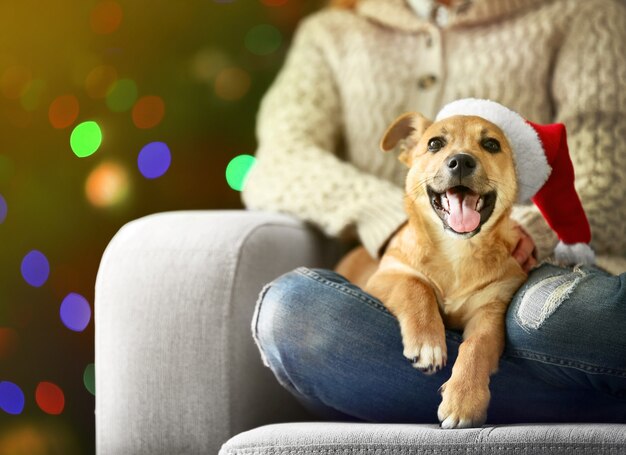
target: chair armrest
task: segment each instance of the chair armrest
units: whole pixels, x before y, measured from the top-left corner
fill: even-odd
[[[306,413],[292,397],[280,387],[269,370],[263,366],[250,332],[254,304],[263,285],[280,275],[299,266],[333,267],[342,252],[342,247],[299,221],[284,215],[245,211],[199,211],[162,213],[139,219],[124,226],[114,237],[104,253],[97,276],[95,306],[96,342],[96,442],[98,455],[127,454],[216,454],[222,443],[239,432],[267,423],[307,418]]]

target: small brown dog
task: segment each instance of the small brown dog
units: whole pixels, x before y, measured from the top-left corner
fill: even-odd
[[[479,426],[485,422],[490,397],[489,378],[496,370],[505,344],[505,314],[513,294],[528,277],[511,254],[519,239],[519,232],[509,216],[518,191],[512,148],[501,129],[483,118],[472,116],[455,116],[433,123],[417,113],[408,113],[398,118],[387,130],[381,142],[382,151],[390,151],[403,140],[404,146],[399,159],[409,167],[405,189],[405,207],[409,220],[391,239],[379,263],[373,260],[362,247],[354,250],[338,264],[337,272],[379,299],[399,321],[404,348],[403,354],[418,369],[427,374],[435,373],[446,365],[447,356],[444,326],[463,330],[463,338],[450,380],[441,386],[442,401],[438,409],[438,417],[443,428],[459,428]]]

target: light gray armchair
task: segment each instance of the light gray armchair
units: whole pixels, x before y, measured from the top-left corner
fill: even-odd
[[[214,455],[249,454],[300,454],[304,455],[367,454],[509,454],[626,454],[626,425],[518,425],[465,430],[440,430],[437,425],[327,423],[317,422],[277,383],[269,369],[263,366],[249,330],[256,297],[264,284],[299,266],[332,268],[343,251],[342,246],[293,218],[284,215],[241,211],[200,211],[156,214],[131,222],[119,231],[105,251],[97,277],[95,311],[96,337],[96,443],[98,455]]]

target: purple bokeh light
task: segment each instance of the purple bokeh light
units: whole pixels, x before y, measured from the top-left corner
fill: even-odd
[[[21,265],[21,272],[24,279],[28,284],[34,287],[40,287],[47,281],[50,271],[49,263],[45,255],[37,250],[32,250],[23,258]]]
[[[2,195],[0,193],[0,224],[1,224],[5,221],[7,214],[8,208],[6,202],[6,201]]]
[[[25,400],[24,394],[20,388],[14,383],[7,381],[2,381],[0,384],[0,409],[11,415],[17,415],[21,414],[24,408]]]
[[[138,167],[142,175],[147,178],[152,179],[160,177],[167,171],[171,163],[171,154],[167,145],[163,142],[153,142],[144,146],[141,150],[138,156]]]
[[[86,328],[90,321],[92,312],[88,301],[82,295],[75,293],[69,293],[64,299],[60,307],[60,318],[64,325],[69,329],[77,332],[81,332]]]

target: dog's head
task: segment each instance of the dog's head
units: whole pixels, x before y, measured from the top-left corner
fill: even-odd
[[[445,230],[458,237],[469,238],[490,227],[513,205],[517,195],[517,184],[512,150],[506,137],[500,128],[483,118],[474,116],[454,116],[433,123],[420,114],[408,113],[396,119],[386,132],[381,142],[381,149],[386,152],[393,149],[402,141],[402,150],[399,159],[409,167],[406,183],[406,193],[411,203],[415,205],[419,212],[436,221],[440,219]]]

